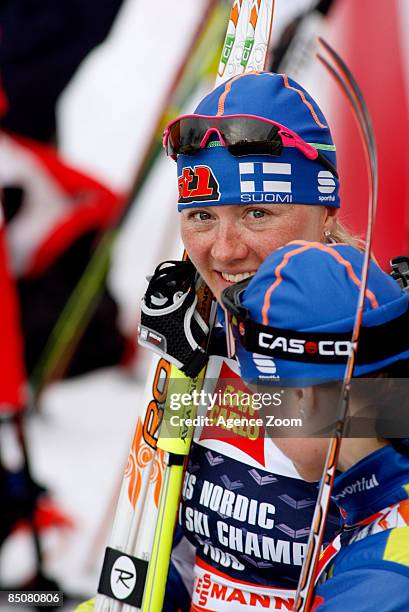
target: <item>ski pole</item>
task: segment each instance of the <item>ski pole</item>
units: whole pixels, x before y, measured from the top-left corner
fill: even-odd
[[[149,564],[142,606],[142,612],[151,612],[162,609],[164,599],[174,531],[182,485],[184,460],[189,454],[193,431],[193,426],[188,427],[184,424],[187,418],[194,419],[198,407],[192,404],[186,407],[183,414],[178,413],[178,418],[181,425],[177,428],[171,425],[171,417],[175,415],[167,404],[161,428],[161,434],[158,441],[158,447],[167,452],[167,464],[165,469],[151,558]],[[174,386],[178,394],[185,393],[191,395],[193,391],[200,391],[205,374],[205,367],[200,373],[196,379],[189,379],[176,368],[172,366],[170,387]],[[172,389],[168,388],[169,397]]]
[[[336,52],[324,40],[319,39],[320,43],[328,53],[338,69],[337,71],[323,56],[317,55],[319,59],[337,82],[346,96],[352,108],[364,147],[367,162],[369,186],[368,216],[363,267],[361,274],[360,286],[351,343],[352,349],[348,357],[338,408],[338,415],[334,436],[330,442],[323,474],[321,480],[316,504],[305,558],[297,591],[295,607],[296,612],[308,612],[311,608],[320,553],[329,505],[348,408],[351,382],[358,347],[367,287],[374,221],[375,221],[378,187],[378,170],[375,138],[369,113],[363,96],[351,72]]]

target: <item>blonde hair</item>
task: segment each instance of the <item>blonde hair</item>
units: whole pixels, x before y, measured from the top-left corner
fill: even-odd
[[[344,243],[354,247],[364,252],[365,245],[364,241],[358,236],[353,234],[337,219],[335,222],[335,226],[328,237],[327,241],[330,243]]]

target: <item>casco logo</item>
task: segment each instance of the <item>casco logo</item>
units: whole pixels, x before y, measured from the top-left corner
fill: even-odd
[[[194,168],[190,167],[184,167],[182,171],[182,175],[178,177],[179,203],[185,204],[196,201],[218,201],[220,198],[219,184],[214,175],[210,167],[206,166],[195,166]]]
[[[306,342],[305,340],[292,338],[288,339],[280,336],[275,337],[271,334],[260,332],[258,338],[258,344],[260,348],[268,349],[272,350],[277,349],[285,353],[302,354],[308,353],[312,355],[317,354],[325,356],[349,356],[353,344],[349,341],[335,341],[325,340],[317,342],[311,341]]]
[[[323,194],[333,194],[336,188],[336,184],[334,179],[334,175],[329,171],[320,171],[318,174],[318,191]]]
[[[269,375],[269,377],[273,377],[279,379],[279,377],[277,374],[277,368],[273,358],[257,353],[253,353],[252,355],[254,363],[258,371],[262,374]]]

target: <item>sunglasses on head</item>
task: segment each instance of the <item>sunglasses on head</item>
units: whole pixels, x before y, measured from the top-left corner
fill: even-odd
[[[280,156],[284,147],[293,147],[300,151],[306,158],[319,162],[324,166],[338,179],[338,174],[334,165],[313,146],[302,139],[294,132],[288,128],[274,121],[250,115],[228,115],[219,117],[195,115],[185,115],[171,122],[165,129],[163,142],[167,155],[176,160],[178,155],[193,155],[206,147],[211,136],[216,134],[222,145],[235,157],[257,154]]]

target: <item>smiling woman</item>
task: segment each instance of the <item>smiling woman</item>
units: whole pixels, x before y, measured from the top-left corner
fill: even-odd
[[[270,253],[290,240],[301,239],[325,243],[338,241],[355,242],[338,222],[339,198],[339,179],[336,168],[336,151],[326,119],[317,104],[301,86],[284,75],[268,73],[251,73],[234,78],[205,97],[193,114],[176,119],[166,129],[164,142],[168,154],[177,161],[181,234],[190,259],[219,302],[223,290],[255,274]],[[316,485],[302,480],[290,460],[286,459],[262,426],[245,427],[253,408],[221,401],[215,406],[202,405],[201,412],[216,423],[217,427],[198,426],[192,446],[180,508],[180,531],[174,551],[165,608],[168,612],[180,608],[180,594],[187,586],[186,599],[191,599],[192,610],[219,610],[235,612],[246,604],[253,606],[262,603],[264,607],[291,609],[304,553],[316,495]],[[226,358],[224,337],[219,323],[213,332],[206,383],[213,394],[248,393],[235,361]],[[276,367],[272,359],[268,364],[253,353],[254,365],[275,375]],[[187,579],[186,549],[195,557],[193,578]],[[326,538],[330,539],[338,523],[336,510],[328,524]],[[269,513],[269,522],[257,520],[257,508]],[[229,427],[231,419],[240,419],[241,426]],[[183,568],[184,586],[175,568]]]
[[[282,204],[272,204],[261,207],[240,205],[228,205],[219,207],[190,209],[182,211],[181,220],[181,231],[182,239],[192,261],[218,300],[223,289],[232,284],[254,274],[266,257],[275,249],[295,237],[309,240],[326,241],[325,232],[332,233],[335,224],[337,209],[326,208],[322,206]]]

